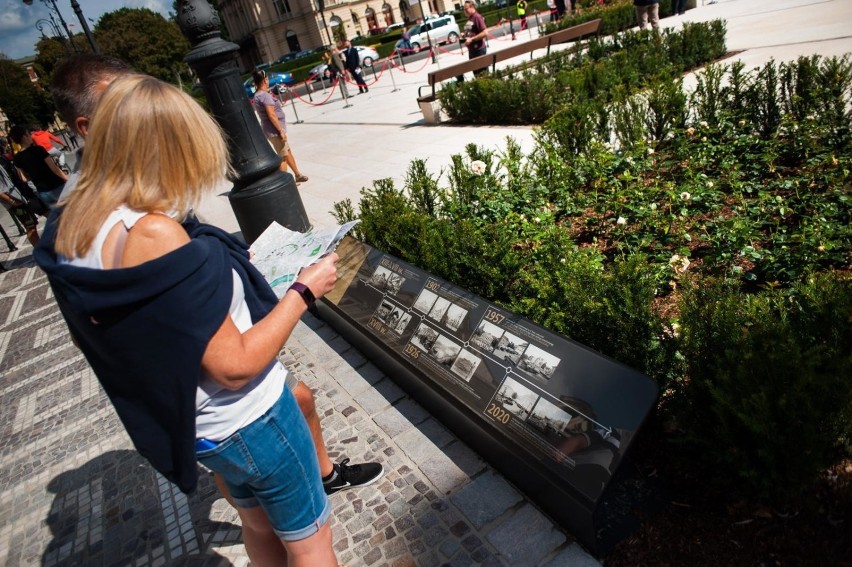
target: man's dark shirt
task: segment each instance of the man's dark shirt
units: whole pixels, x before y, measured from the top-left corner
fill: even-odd
[[[33,144],[32,146],[17,153],[14,157],[14,162],[16,166],[20,168],[33,183],[39,191],[50,191],[63,185],[64,181],[51,170],[44,159],[52,159],[43,147]]]
[[[485,21],[483,16],[477,12],[475,12],[469,16],[468,23],[465,27],[466,37],[472,37],[480,33],[486,29]],[[467,44],[470,50],[481,50],[485,48],[485,40],[483,38]]]

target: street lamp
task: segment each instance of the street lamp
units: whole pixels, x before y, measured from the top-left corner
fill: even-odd
[[[431,40],[431,39],[428,27],[426,31],[427,41],[428,41],[431,55],[432,63],[436,63],[436,55]],[[424,24],[427,22],[426,15],[423,8],[422,0],[418,0],[419,5],[422,19]]]
[[[83,14],[80,6],[77,0],[71,0],[71,6],[78,18],[89,43],[94,53],[99,53],[97,46]],[[54,0],[40,0],[50,10],[56,14],[64,29],[74,50],[78,51],[69,28],[57,6]],[[22,0],[25,5],[30,6],[33,4],[34,0]]]
[[[221,38],[219,15],[206,0],[179,0],[177,4],[178,24],[183,34],[190,41],[191,49],[184,60],[197,73],[213,115],[227,135],[231,163],[235,172],[229,200],[245,241],[251,243],[274,221],[294,231],[306,232],[311,226],[292,175],[280,170],[281,158],[273,150],[262,130],[245,91],[236,62],[239,46]]]
[[[318,10],[320,13],[323,24],[327,37],[328,41],[328,45],[333,48],[334,44],[330,33],[324,16],[325,0],[316,0]]]
[[[69,50],[69,44],[65,42],[67,39],[61,32],[51,14],[51,20],[43,19],[43,18],[36,21],[35,26],[37,30],[41,33],[43,39],[47,39],[44,29],[47,26],[52,33],[52,37],[59,39],[62,44],[64,49],[67,51]]]

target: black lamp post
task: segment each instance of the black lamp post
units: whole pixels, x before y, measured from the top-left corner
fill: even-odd
[[[431,39],[429,32],[429,29],[427,29],[426,33],[430,51],[432,62],[433,64],[436,63],[436,58],[435,51],[432,44]],[[426,22],[426,15],[423,9],[422,0],[418,0],[419,8],[420,6],[421,15],[424,25]]]
[[[243,87],[236,61],[239,50],[238,45],[221,39],[219,15],[206,0],[178,0],[178,23],[183,33],[189,40],[192,48],[184,60],[198,75],[213,115],[227,135],[232,167],[235,171],[234,185],[229,195],[229,200],[245,241],[251,243],[274,221],[292,230],[303,232],[309,230],[311,226],[298,192],[293,176],[280,170],[281,159],[273,150],[262,131]]]
[[[86,20],[82,12],[82,10],[77,0],[71,0],[71,6],[78,18],[80,22],[89,43],[94,53],[99,53],[99,51],[92,34],[89,28]]]
[[[328,45],[333,48],[334,42],[332,38],[327,25],[326,20],[324,16],[325,0],[316,0],[317,4],[318,11],[320,12],[321,17],[328,41]]]
[[[99,53],[99,51],[77,0],[71,0],[71,5],[80,22],[89,43],[94,53]],[[64,28],[72,48],[76,51],[78,51],[73,39],[73,36],[56,4],[55,0],[40,0],[44,5],[56,15]],[[22,0],[25,5],[31,6],[34,0]]]
[[[52,37],[59,39],[66,51],[70,51],[73,44],[69,45],[67,42],[67,38],[64,36],[54,20],[51,13],[49,20],[43,18],[36,21],[35,26],[37,30],[41,33],[42,38],[46,39],[45,27],[49,28],[50,32],[52,33]],[[72,47],[76,52],[76,45]]]

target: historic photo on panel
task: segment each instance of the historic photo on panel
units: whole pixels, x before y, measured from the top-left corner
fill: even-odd
[[[378,266],[368,282],[368,284],[385,293],[396,295],[405,281],[405,278],[398,274],[391,271],[383,266]]]
[[[549,380],[560,361],[558,357],[546,352],[540,348],[534,345],[529,345],[524,352],[518,363],[518,368],[527,372],[538,378]]]
[[[466,382],[470,381],[471,377],[481,362],[481,358],[464,348],[459,354],[456,360],[451,367],[451,371],[453,372]]]

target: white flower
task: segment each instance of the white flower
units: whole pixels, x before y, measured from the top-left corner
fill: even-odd
[[[706,142],[707,141],[707,137],[705,136],[704,135],[701,139],[702,142]]]
[[[692,127],[688,127],[686,131],[689,136],[690,136],[694,135],[695,131],[696,130]]]
[[[541,221],[540,217],[534,217],[533,221],[537,223],[541,222]]]
[[[562,264],[566,263],[566,259],[565,258],[561,258],[560,261],[560,263],[564,263]]]
[[[714,182],[709,180],[707,182],[707,187],[709,188],[713,188],[714,186]]]
[[[603,145],[604,148],[608,150],[612,150],[613,148],[612,144],[609,142],[604,142]]]
[[[681,327],[678,322],[673,322],[671,325],[671,333],[674,338],[678,337],[680,333],[680,329]]]
[[[648,149],[647,147],[647,154],[649,155],[653,155],[655,150],[654,149],[649,147]]]
[[[627,220],[624,217],[620,216],[619,216],[616,222],[616,224],[621,225],[625,225],[627,224]]]
[[[708,123],[705,121],[700,121],[699,124],[702,128],[706,128],[708,127]]]
[[[473,174],[478,175],[482,175],[485,171],[485,167],[486,169],[485,163],[479,160],[475,160],[470,165],[470,170]]]
[[[657,205],[656,203],[652,203],[650,206],[650,209],[653,211],[657,210]]]
[[[689,259],[685,257],[675,254],[670,259],[668,263],[673,270],[678,273],[682,273],[686,271],[691,263]]]
[[[669,140],[673,139],[675,138],[675,134],[673,131],[669,131],[666,135],[666,139]]]
[[[680,198],[683,200],[687,201],[691,199],[691,195],[689,192],[685,192],[685,191],[680,194]]]
[[[739,126],[741,127],[745,126],[746,122],[745,120],[740,120],[738,123]]]

